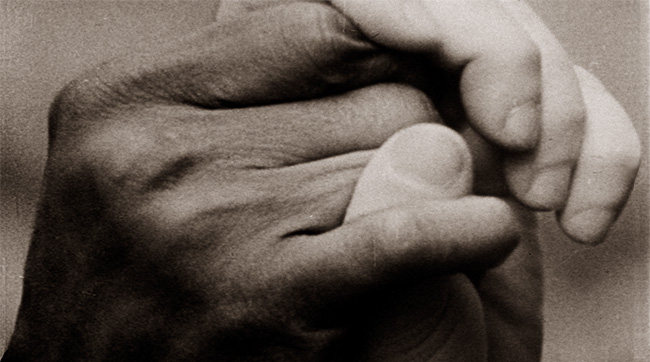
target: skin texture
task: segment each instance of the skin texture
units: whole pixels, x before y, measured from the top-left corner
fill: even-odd
[[[452,289],[435,282],[428,283],[414,309],[460,308],[437,324],[436,314],[425,324],[424,335],[447,332],[462,324],[475,326],[469,360],[534,360],[539,357],[541,288],[537,247],[523,230],[533,230],[521,209],[508,200],[499,149],[462,122],[454,124],[467,140],[475,160],[475,179],[474,192],[484,196],[465,196],[444,200],[426,199],[373,213],[342,223],[356,182],[375,150],[395,132],[413,124],[442,121],[426,94],[408,85],[387,82],[417,83],[404,70],[404,57],[385,50],[366,40],[349,19],[325,4],[294,3],[238,14],[237,21],[223,20],[187,38],[106,63],[83,74],[60,93],[51,109],[50,145],[43,198],[26,267],[24,293],[15,333],[5,356],[7,361],[72,360],[97,361],[120,360],[279,360],[356,360],[385,346],[382,335],[386,321],[377,319],[380,305],[391,305],[395,290],[451,274],[461,279]],[[422,353],[453,361],[459,342],[443,338]],[[411,331],[408,320],[402,331]]]
[[[365,349],[360,361],[539,361],[541,348],[541,331],[542,282],[540,255],[537,243],[535,222],[531,212],[520,209],[517,214],[526,231],[516,249],[503,264],[486,272],[427,277],[404,285],[395,286],[387,293],[373,300],[366,332]],[[402,130],[391,137],[375,154],[358,181],[345,218],[350,221],[376,211],[424,200],[461,199],[472,193],[472,156],[463,138],[448,128],[439,125],[419,124]],[[477,181],[486,184],[485,179],[478,175]]]
[[[398,1],[384,0],[333,0],[328,2],[348,16],[369,39],[389,48],[410,52],[422,57],[425,70],[438,69],[422,81],[422,75],[415,86],[426,89],[446,123],[459,127],[469,126],[503,153],[503,172],[509,192],[519,201],[535,210],[556,210],[561,228],[575,241],[586,244],[596,244],[602,241],[623,207],[633,185],[640,161],[640,142],[625,111],[602,86],[586,88],[577,77],[585,78],[583,71],[576,71],[562,47],[538,17],[524,1],[500,0],[475,1],[415,0]],[[236,19],[240,14],[282,4],[296,3],[302,0],[226,0],[221,3],[216,20]],[[595,112],[596,107],[583,99],[584,90],[596,94],[608,112]],[[598,168],[610,177],[594,178],[575,170],[579,168],[584,170]],[[578,190],[600,190],[601,196],[585,193]],[[586,138],[600,140],[582,144]]]
[[[5,360],[354,360],[359,353],[350,346],[363,346],[358,330],[367,325],[366,306],[386,287],[426,275],[442,275],[466,270],[481,270],[502,260],[519,239],[519,223],[511,204],[489,197],[427,203],[381,212],[341,225],[355,182],[371,155],[392,133],[406,126],[438,119],[425,94],[407,86],[394,84],[377,85],[317,100],[273,105],[277,100],[321,96],[369,83],[359,71],[367,67],[388,73],[395,67],[389,55],[373,54],[373,45],[340,33],[350,24],[331,7],[298,5],[251,14],[248,21],[217,25],[171,45],[106,63],[82,76],[63,90],[52,107],[50,147],[44,195],[26,268],[25,291],[15,332]],[[472,227],[458,228],[452,221],[473,220]],[[351,62],[345,53],[373,55]],[[286,41],[286,31],[300,35]],[[323,64],[335,71],[322,75]],[[242,68],[241,58],[251,62]]]

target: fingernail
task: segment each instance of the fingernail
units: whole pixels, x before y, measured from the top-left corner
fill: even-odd
[[[470,168],[468,164],[471,160],[467,146],[457,133],[443,126],[428,124],[424,124],[411,127],[395,135],[390,146],[390,159],[391,168],[400,176],[426,186],[443,186],[459,181]]]
[[[535,177],[530,188],[526,194],[526,200],[530,202],[531,206],[539,209],[554,210],[558,210],[562,208],[566,202],[568,195],[570,180],[572,172],[572,168],[564,162],[557,165],[548,167],[541,170]]]
[[[529,150],[534,148],[538,143],[540,135],[541,116],[540,103],[537,101],[530,101],[514,108],[507,117],[504,128],[504,133],[511,147],[516,150]]]
[[[468,147],[463,139],[455,132],[445,126],[430,124],[417,124],[404,129],[391,136],[376,152],[359,179],[356,186],[345,217],[346,221],[359,216],[398,205],[426,200],[457,198],[470,193],[472,184],[472,161]]]
[[[612,210],[596,208],[583,211],[572,217],[566,222],[565,227],[570,235],[578,242],[586,244],[596,244],[603,241],[606,236],[610,226],[615,221],[615,214]]]

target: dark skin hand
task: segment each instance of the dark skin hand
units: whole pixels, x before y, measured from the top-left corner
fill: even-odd
[[[365,340],[354,346],[363,348],[363,361],[534,361],[540,358],[541,333],[542,276],[534,217],[531,212],[520,207],[517,211],[523,232],[519,245],[503,264],[489,270],[443,276],[426,276],[388,289],[368,302],[367,321],[363,327]],[[485,193],[490,186],[494,191],[499,186],[490,181],[488,167],[496,165],[485,163],[472,156],[463,138],[449,128],[430,124],[421,124],[401,130],[390,138],[375,154],[358,181],[346,215],[348,221],[379,210],[419,203],[423,200],[443,200],[468,198],[472,190]],[[463,228],[472,223],[471,219],[459,220],[455,227]],[[472,186],[473,172],[478,181]]]
[[[25,292],[7,360],[170,360],[353,360],[361,313],[382,289],[425,275],[440,275],[491,266],[503,259],[519,239],[519,226],[512,207],[499,199],[486,197],[433,202],[380,212],[341,225],[354,185],[372,153],[394,132],[408,125],[436,120],[434,111],[425,95],[408,86],[389,84],[353,90],[374,81],[382,71],[387,80],[397,65],[368,42],[345,34],[352,26],[334,8],[296,5],[248,15],[245,21],[212,26],[178,43],[109,62],[87,73],[64,89],[53,106],[45,192],[25,273]],[[275,104],[279,101],[324,96],[348,90],[352,92],[311,101]],[[474,219],[473,227],[457,229],[453,221]]]
[[[419,53],[432,58],[428,64],[441,65],[452,74],[461,74],[459,84],[449,83],[446,74],[435,73],[423,82],[446,122],[459,127],[458,116],[463,135],[470,143],[476,166],[474,192],[485,195],[511,195],[530,207],[557,209],[559,224],[570,238],[583,243],[599,243],[625,203],[639,165],[640,146],[630,120],[620,106],[593,76],[571,64],[561,46],[524,2],[450,3],[418,0],[365,2],[353,0],[334,1],[333,5],[350,17],[372,40],[389,47]],[[496,361],[539,360],[541,347],[541,278],[537,248],[530,232],[527,239],[503,266],[489,271],[477,285],[484,305],[488,340],[488,359]],[[426,339],[427,331],[436,336],[431,309],[437,298],[418,297],[428,287],[423,283],[399,293],[385,306],[380,303],[376,315],[387,315],[377,329],[387,331],[388,341],[379,343],[390,347],[381,349],[375,342],[371,350],[380,350],[372,356],[381,360],[415,360],[427,357],[422,346],[406,351],[421,341],[429,342],[430,351],[436,351],[435,338]],[[490,118],[512,105],[523,104],[522,98],[538,99],[539,143],[528,152],[515,152],[526,147],[526,136],[525,117],[519,117],[520,128],[498,130],[499,121]],[[244,1],[223,1],[217,19],[235,18],[240,14],[275,5],[291,3],[296,0]],[[541,57],[540,68],[528,66],[536,54]],[[395,333],[396,325],[403,331],[419,331],[414,333]],[[460,96],[454,96],[453,89],[460,89]],[[473,360],[467,355],[456,360]],[[395,341],[404,344],[395,350]],[[463,11],[459,6],[475,7]],[[441,286],[434,281],[432,289]],[[478,31],[467,31],[474,26]]]
[[[71,360],[246,360],[358,360],[391,347],[381,336],[387,322],[376,317],[388,314],[378,305],[390,305],[395,289],[444,275],[456,280],[449,289],[431,282],[416,310],[435,302],[434,324],[425,326],[424,335],[443,336],[459,325],[473,325],[476,333],[459,341],[441,339],[425,345],[440,360],[498,360],[500,353],[530,361],[539,356],[541,284],[535,241],[528,241],[520,210],[510,202],[490,196],[462,196],[446,200],[429,199],[376,212],[342,223],[356,182],[375,149],[398,130],[417,123],[441,121],[425,95],[406,85],[373,83],[401,80],[400,60],[363,39],[344,16],[323,4],[294,4],[243,15],[243,20],[215,25],[171,45],[108,62],[77,79],[60,94],[52,109],[51,140],[43,199],[26,268],[24,294],[14,337],[4,358],[9,361]],[[473,150],[492,146],[466,129]],[[500,267],[484,272],[503,261],[521,238],[519,246]],[[477,159],[476,174],[486,167]]]

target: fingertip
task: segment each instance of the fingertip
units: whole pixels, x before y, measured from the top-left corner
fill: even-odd
[[[623,208],[634,186],[635,180],[640,164],[640,142],[632,123],[623,108],[607,91],[599,80],[582,68],[574,67],[580,84],[587,109],[586,135],[571,187],[571,191],[567,205],[557,216],[560,226],[570,238],[579,243],[587,245],[596,245],[602,243]]]
[[[453,190],[448,189],[451,183],[459,183],[462,189],[459,193],[467,192],[471,168],[471,157],[466,144],[457,133],[446,127],[439,125],[422,123],[410,127],[399,132],[388,142],[386,152],[388,157],[389,167],[405,180],[412,180],[429,190],[438,187],[450,194]],[[454,192],[450,197],[459,196]]]
[[[514,52],[509,56],[496,56],[480,58],[472,61],[465,67],[461,81],[462,102],[466,110],[469,121],[476,130],[493,143],[511,152],[522,152],[534,150],[537,146],[541,137],[542,114],[541,99],[541,69],[538,55],[528,55],[529,53],[538,54],[535,50]],[[528,47],[521,45],[524,50]]]
[[[588,157],[583,157],[582,163],[578,165],[572,187],[569,199],[565,208],[556,214],[561,227],[570,238],[579,243],[589,245],[596,245],[604,241],[609,231],[623,208],[634,186],[635,177],[638,170],[633,159],[628,163],[623,160],[616,162],[616,156],[601,156],[592,154]]]
[[[611,226],[616,219],[617,213],[612,210],[599,208],[594,208],[577,213],[572,215],[564,213],[558,213],[558,218],[562,229],[573,241],[585,245],[598,245],[604,241],[608,233]]]
[[[513,157],[505,160],[505,165],[506,181],[509,189],[515,198],[525,205],[534,210],[542,211],[559,210],[563,208],[566,204],[569,196],[569,192],[574,166],[572,162],[562,162],[539,169],[529,158],[529,156],[523,156],[519,158]]]
[[[374,1],[332,0],[332,4],[352,19],[362,32],[372,41],[397,50],[426,55],[438,65],[461,74],[460,89],[464,113],[484,137],[505,148],[514,151],[531,150],[536,146],[540,136],[541,64],[540,49],[524,29],[497,4],[490,2],[404,1],[378,0]]]
[[[426,123],[420,123],[401,130],[393,135],[379,148],[359,179],[346,214],[346,220],[375,211],[422,200],[445,199],[456,198],[468,193],[471,189],[472,179],[472,161],[468,147],[460,135],[448,128],[441,125]]]
[[[525,103],[512,109],[507,117],[503,131],[503,140],[504,146],[513,151],[524,151],[534,149],[539,142],[541,129],[541,103],[537,100],[533,100]]]

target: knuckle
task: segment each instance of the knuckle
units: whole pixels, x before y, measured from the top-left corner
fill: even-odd
[[[102,82],[96,73],[101,72],[101,68],[97,70],[93,69],[82,74],[65,85],[55,98],[55,104],[59,105],[65,109],[69,109],[75,111],[81,111],[99,103],[102,94],[107,86]]]
[[[403,208],[395,208],[384,214],[384,222],[381,224],[385,225],[382,236],[384,249],[386,253],[395,257],[399,260],[408,260],[415,256],[422,255],[427,244],[422,242],[422,237],[425,233],[418,217],[411,210]]]
[[[74,119],[85,107],[85,103],[88,103],[87,94],[89,93],[85,81],[81,79],[75,79],[64,86],[56,95],[50,109],[50,118],[51,122],[57,122],[57,124],[50,126],[58,126],[58,124],[63,118],[68,119]]]
[[[350,30],[355,29],[351,22],[335,9],[324,4],[308,3],[291,7],[291,11],[298,13],[290,16],[297,18],[300,26],[307,30],[306,35],[317,40],[316,44],[321,44],[337,54],[343,49],[340,45],[342,40],[351,35],[359,35],[359,33],[350,33]]]
[[[404,118],[408,118],[418,120],[422,122],[431,121],[433,116],[436,114],[432,101],[425,93],[418,89],[407,85],[392,83],[385,83],[373,87],[374,91],[373,95],[377,100],[387,104],[388,110],[397,109],[401,112],[406,112],[401,114]]]
[[[580,89],[576,87],[572,89],[569,83],[561,94],[555,94],[551,96],[559,101],[554,103],[553,108],[548,111],[548,118],[551,118],[553,128],[556,129],[558,134],[572,136],[572,135],[582,137],[585,131],[588,115],[586,106],[581,97]],[[574,145],[579,146],[580,142],[571,142],[566,144],[567,146]],[[568,91],[574,89],[573,93]]]
[[[418,233],[414,230],[414,216],[407,210],[399,208],[378,212],[371,218],[365,219],[367,223],[365,229],[363,252],[359,253],[364,259],[362,264],[372,265],[372,273],[378,273],[379,279],[388,280],[398,278],[411,269],[419,262],[414,258],[421,258],[423,254],[418,251],[418,245],[422,244],[412,237]]]
[[[358,61],[358,52],[370,49],[369,43],[362,41],[362,36],[358,29],[343,15],[333,8],[321,3],[299,3],[286,7],[284,17],[288,21],[283,27],[284,37],[290,49],[297,52],[299,56],[310,61],[309,65],[322,74],[323,79],[326,83],[337,84],[346,82],[352,75],[345,69],[340,69],[344,64],[346,68],[353,65],[345,65],[349,61]]]
[[[408,126],[419,123],[441,122],[440,117],[428,96],[416,88],[406,85],[394,83],[381,83],[363,88],[359,91],[351,92],[346,95],[351,101],[354,106],[353,112],[360,112],[372,118],[374,122],[368,122],[367,131],[379,135],[385,139],[401,129]]]
[[[542,57],[540,49],[533,40],[526,36],[515,36],[509,41],[504,43],[508,44],[501,49],[497,50],[510,58],[511,64],[518,65],[525,68],[537,71],[541,71],[541,63]]]
[[[336,14],[334,10],[322,4],[307,4],[302,3],[284,7],[281,19],[288,22],[283,26],[285,39],[300,50],[307,52],[317,49],[313,47],[314,44],[319,45],[325,44],[332,45],[335,32],[331,25],[336,22],[335,18]]]
[[[432,101],[425,93],[415,88],[407,86],[402,86],[395,89],[396,95],[396,99],[403,104],[403,109],[407,111],[406,115],[411,119],[415,120],[417,123],[424,122],[442,121],[436,111]]]
[[[78,130],[82,125],[91,121],[96,120],[108,113],[110,108],[115,106],[113,96],[114,93],[98,74],[103,70],[99,68],[88,71],[65,85],[56,95],[50,107],[49,116],[49,129],[51,140],[63,133],[70,133],[70,131]]]

